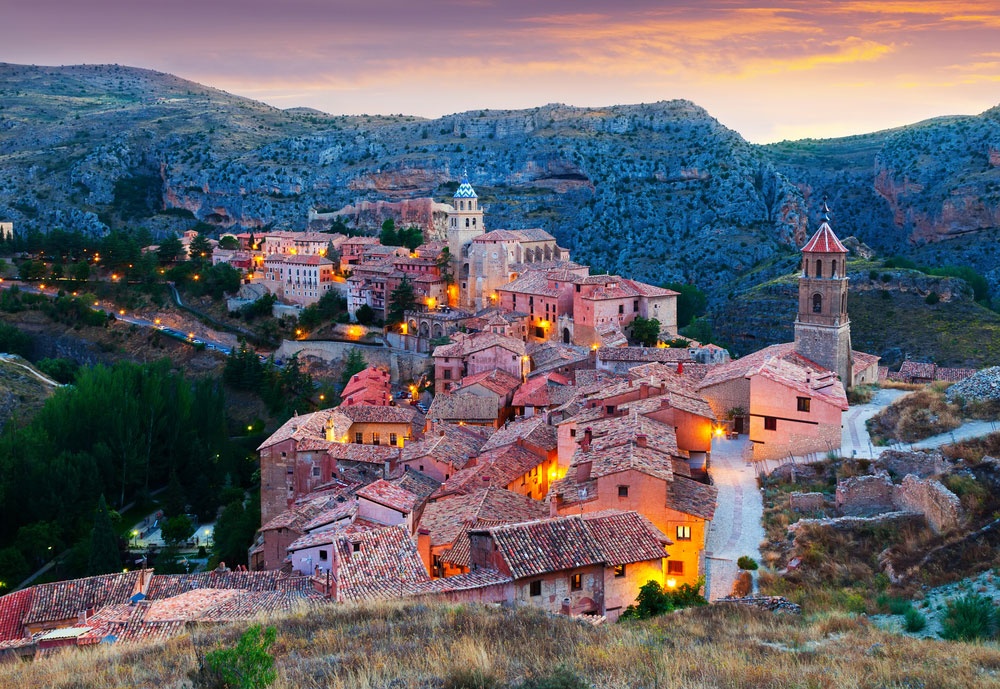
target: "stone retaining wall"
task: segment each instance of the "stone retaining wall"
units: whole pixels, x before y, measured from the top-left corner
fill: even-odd
[[[938,481],[933,479],[923,479],[908,474],[895,489],[894,500],[899,508],[923,514],[932,530],[939,533],[959,526],[963,519],[963,512],[959,498]]]
[[[823,493],[815,492],[804,493],[800,492],[794,492],[789,495],[790,507],[791,509],[798,512],[814,512],[823,510],[826,506],[826,498]]]
[[[951,469],[951,464],[940,451],[921,451],[917,452],[890,450],[885,450],[873,463],[876,468],[885,470],[896,476],[901,477],[911,474],[923,478],[943,473]]]
[[[853,516],[862,516],[871,515],[895,509],[893,483],[887,472],[880,471],[873,475],[857,476],[839,481],[836,488],[835,501],[836,506],[843,514]]]

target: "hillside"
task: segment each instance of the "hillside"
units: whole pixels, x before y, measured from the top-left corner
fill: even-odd
[[[49,383],[53,381],[33,367],[30,363],[18,356],[0,353],[0,431],[9,421],[14,420],[18,423],[25,423],[42,407],[45,401],[52,393],[56,386]]]
[[[668,615],[649,622],[595,627],[563,617],[548,616],[529,609],[514,610],[480,607],[413,603],[332,607],[266,621],[279,629],[274,651],[277,662],[275,689],[319,686],[337,688],[373,687],[519,688],[566,687],[693,689],[716,687],[752,688],[857,687],[997,687],[1000,653],[995,646],[907,638],[880,631],[861,616],[834,614],[813,619],[717,606]],[[187,687],[201,657],[220,644],[234,646],[240,627],[208,627],[165,642],[134,646],[105,645],[61,654],[32,663],[0,664],[0,685],[26,687]]]

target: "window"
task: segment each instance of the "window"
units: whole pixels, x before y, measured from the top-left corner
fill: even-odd
[[[624,306],[623,304],[619,304],[618,309],[619,314],[623,314],[624,312]]]
[[[576,429],[574,428],[572,429],[570,429],[570,437],[576,437]]]
[[[614,576],[617,578],[621,578],[626,576],[626,564],[622,564],[615,566],[614,571]]]
[[[363,442],[363,433],[361,432],[356,432],[355,437],[355,443],[358,444],[362,444]]]
[[[535,336],[538,338],[544,338],[545,336],[544,328],[540,326],[536,326],[535,331]]]
[[[313,467],[312,470],[312,476],[315,477],[319,477],[320,475],[320,467]]]
[[[774,417],[764,416],[764,429],[770,431],[776,431],[777,419]]]
[[[390,433],[389,438],[389,442],[391,446],[396,446],[397,444],[397,434],[395,433]]]
[[[443,376],[445,380],[451,380],[452,375],[452,371],[449,369],[445,369],[443,373]]]
[[[355,552],[359,552],[361,548],[360,547],[360,543],[356,542],[352,544],[352,551]]]
[[[328,560],[328,552],[325,550],[320,549],[319,554],[319,560],[324,561]]]
[[[372,444],[375,445],[380,445],[380,433],[376,432],[372,432]]]
[[[577,591],[582,590],[582,574],[578,573],[572,575],[570,579],[570,587],[572,591]]]
[[[676,526],[676,536],[677,540],[691,540],[691,526]]]
[[[610,415],[610,414],[614,414],[615,408],[613,405],[607,405],[606,408],[606,413]]]
[[[633,311],[638,313],[639,309],[639,301],[634,299],[633,304]]]
[[[621,498],[627,498],[629,495],[629,486],[625,485],[621,485],[623,486],[618,486],[618,496]]]
[[[535,580],[530,582],[529,587],[529,595],[533,597],[541,596],[542,582],[541,580]]]
[[[684,571],[683,562],[675,560],[667,560],[667,573],[674,575],[683,575]]]
[[[797,411],[802,412],[810,412],[810,404],[811,400],[807,397],[797,397]]]
[[[418,466],[418,470],[421,472],[425,471],[424,470],[424,464],[423,466],[422,464]]]
[[[822,296],[818,293],[813,295],[812,302],[813,300],[812,308],[814,313],[822,313]]]

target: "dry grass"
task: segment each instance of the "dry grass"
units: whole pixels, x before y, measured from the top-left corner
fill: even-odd
[[[889,441],[915,442],[925,438],[955,429],[962,424],[961,410],[959,406],[948,402],[945,397],[943,389],[936,385],[918,391],[900,398],[871,418],[867,423],[874,444],[884,444]]]
[[[458,687],[466,677],[486,678],[492,687],[516,687],[526,678],[545,674],[561,663],[596,687],[701,689],[711,687],[746,689],[801,687],[1000,687],[1000,651],[997,647],[899,638],[872,627],[864,618],[842,614],[827,614],[808,619],[719,606],[690,610],[650,621],[596,628],[526,609],[516,611],[473,606],[392,603],[373,606],[342,606],[270,620],[280,631],[274,650],[280,675],[274,689],[386,687]],[[69,688],[156,687],[160,689],[188,686],[198,658],[218,643],[233,644],[243,627],[201,629],[165,644],[68,652],[35,663],[0,665],[0,686]]]

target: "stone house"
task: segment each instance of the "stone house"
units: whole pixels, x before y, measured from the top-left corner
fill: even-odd
[[[467,376],[501,370],[521,380],[527,361],[524,343],[519,340],[488,332],[481,332],[467,335],[456,333],[452,344],[438,346],[433,352],[434,364],[435,394],[448,391],[458,381]]]
[[[509,444],[481,452],[478,458],[446,480],[431,499],[438,500],[450,495],[471,493],[490,486],[509,490],[542,501],[548,493],[550,483],[557,478],[557,460],[543,458],[517,444]]]
[[[403,451],[400,463],[407,469],[420,472],[432,477],[439,482],[444,482],[453,474],[475,461],[486,439],[471,426],[439,422],[435,422],[433,428],[424,434],[421,440],[407,444]]]
[[[334,268],[332,262],[320,255],[295,255],[271,254],[264,259],[264,285],[281,300],[288,303],[305,306],[315,303],[325,294],[334,288]]]
[[[627,605],[634,603],[640,587],[651,580],[664,585],[663,560],[666,556],[665,549],[671,541],[635,511],[610,511],[606,513],[553,518],[469,531],[471,570],[492,569],[513,578],[513,603],[536,606],[551,613],[603,615],[615,621]]]
[[[373,406],[387,406],[392,402],[390,377],[387,371],[373,366],[369,366],[351,377],[341,392],[341,400],[343,405],[350,406],[358,404],[365,404]]]

